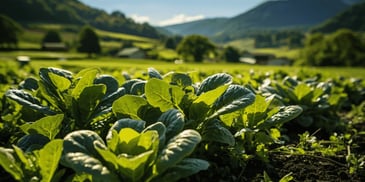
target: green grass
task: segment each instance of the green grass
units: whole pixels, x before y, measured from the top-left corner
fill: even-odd
[[[111,32],[100,30],[96,30],[96,33],[100,36],[104,36],[118,39],[134,41],[143,42],[157,42],[155,41],[157,40],[148,38],[137,36],[131,35],[120,33]]]
[[[285,47],[280,47],[282,48],[264,48],[254,49],[253,52],[256,53],[263,53],[272,54],[276,56],[277,57],[286,57],[292,59],[296,59],[298,58],[300,53],[300,49],[289,49]]]
[[[178,58],[179,56],[175,50],[169,49],[163,49],[159,51],[158,52],[158,57],[165,60],[173,60]]]
[[[86,54],[82,53],[78,53],[60,52],[56,52],[38,51],[12,51],[10,52],[0,52],[0,60],[6,58],[10,59],[14,59],[18,56],[28,56],[32,59],[42,58],[43,59],[50,59],[77,58],[85,58],[86,56]]]
[[[200,63],[202,64],[192,63],[176,64],[167,62],[151,60],[123,59],[102,57],[95,59],[87,59],[78,61],[54,61],[32,60],[31,65],[37,68],[51,66],[72,69],[80,69],[90,67],[97,67],[103,70],[114,71],[127,71],[146,70],[150,67],[154,67],[163,73],[167,73],[169,71],[180,71],[184,72],[193,71],[201,71],[210,74],[222,72],[245,75],[252,71],[259,73],[272,73],[275,71],[282,70],[289,73],[292,77],[303,72],[307,74],[313,75],[316,73],[320,73],[325,77],[331,78],[340,76],[351,77],[355,77],[365,79],[365,73],[364,68],[352,68],[342,67],[338,68],[328,67],[300,67],[278,66],[269,66],[251,65],[237,64],[215,63]]]
[[[41,47],[41,43],[43,38],[48,30],[55,30],[59,32],[61,37],[62,41],[65,42],[73,48],[75,48],[76,44],[78,40],[79,33],[78,32],[81,28],[81,26],[73,25],[48,24],[31,24],[22,33],[19,38],[19,42],[18,47],[24,49],[30,49],[28,48],[36,49]],[[154,47],[159,44],[158,40],[137,36],[120,33],[111,32],[95,29],[96,32],[100,38],[105,37],[116,39],[132,41],[134,45],[143,49],[150,49]],[[110,41],[101,41],[101,44],[104,49],[102,50],[118,49],[121,45],[121,41],[112,40]]]
[[[232,41],[225,44],[225,46],[231,46],[236,48],[240,50],[241,51],[250,51],[254,50],[254,39],[250,38],[245,38],[247,39],[241,39]]]

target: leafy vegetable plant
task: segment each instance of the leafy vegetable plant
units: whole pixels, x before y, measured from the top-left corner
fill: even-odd
[[[309,129],[313,132],[322,127],[328,133],[338,130],[342,125],[337,116],[336,112],[341,105],[343,104],[347,94],[335,92],[332,82],[320,82],[310,79],[303,81],[290,77],[286,77],[281,83],[277,81],[268,80],[261,86],[260,91],[266,96],[275,96],[275,98],[285,106],[288,105],[298,105],[303,108],[303,113],[297,118],[295,123],[299,124],[299,127]],[[298,124],[297,126],[293,126],[293,128],[298,128]]]
[[[62,175],[63,171],[57,171],[60,158],[62,153],[63,145],[63,141],[59,139],[50,142],[46,144],[43,148],[29,152],[25,152],[20,148],[14,145],[13,148],[6,148],[0,147],[0,163],[4,170],[11,174],[15,180],[20,181],[40,181],[45,182],[56,181],[61,180],[58,178]]]
[[[242,86],[232,84],[232,77],[224,73],[216,74],[208,77],[199,84],[193,84],[192,78],[185,74],[171,72],[163,76],[153,69],[149,69],[149,73],[150,77],[147,81],[135,80],[125,83],[124,86],[128,94],[115,101],[113,105],[113,112],[119,117],[129,117],[133,119],[143,119],[148,121],[166,111],[172,109],[178,110],[183,114],[186,121],[185,128],[194,128],[202,134],[203,141],[213,141],[225,143],[230,145],[234,145],[234,138],[228,129],[224,127],[223,123],[220,121],[219,116],[241,109],[251,104],[255,100],[255,95],[248,89]],[[143,89],[139,89],[140,85],[144,85]],[[159,108],[157,110],[152,108]]]
[[[160,118],[161,122],[157,122],[145,128],[145,122],[140,120],[124,119],[118,120],[109,131],[106,140],[106,144],[95,132],[86,130],[76,131],[71,133],[64,138],[64,153],[62,157],[62,164],[71,168],[79,175],[86,173],[85,177],[97,181],[118,181],[122,180],[131,181],[176,181],[181,178],[188,176],[197,172],[208,168],[209,164],[203,160],[191,158],[186,158],[194,149],[196,145],[200,142],[201,138],[199,133],[191,129],[183,130],[179,125],[184,124],[176,117],[176,111],[172,110],[167,112]]]
[[[91,129],[100,130],[106,122],[115,121],[111,110],[111,106],[114,100],[125,94],[124,93],[124,88],[119,88],[119,83],[113,77],[106,75],[98,75],[99,71],[96,69],[86,69],[81,71],[75,75],[68,71],[56,68],[41,68],[39,74],[40,80],[23,85],[20,89],[11,89],[6,92],[7,97],[17,102],[24,107],[29,108],[38,113],[48,116],[59,114],[64,114],[64,119],[62,123],[61,137],[74,130],[81,129]]]

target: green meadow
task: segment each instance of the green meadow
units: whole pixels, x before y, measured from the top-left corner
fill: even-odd
[[[76,53],[72,54],[54,53],[53,56],[64,56],[66,59],[52,60],[39,60],[35,59],[31,61],[29,65],[36,69],[43,67],[56,67],[70,69],[76,71],[80,70],[84,68],[93,67],[100,68],[103,72],[116,71],[123,71],[132,72],[144,70],[147,70],[147,68],[152,67],[166,73],[170,71],[187,72],[193,71],[211,74],[219,72],[223,72],[241,75],[246,75],[252,72],[257,74],[270,73],[281,71],[285,72],[292,76],[303,74],[316,76],[315,75],[320,73],[323,77],[327,78],[350,77],[365,79],[365,72],[364,68],[336,67],[310,67],[288,66],[277,66],[255,65],[238,64],[228,63],[191,63],[175,64],[170,62],[154,60],[140,59],[124,59],[108,57],[100,57],[92,59],[67,60],[67,57],[85,57],[85,55]],[[11,59],[3,60],[0,62],[7,62],[16,67],[16,62]],[[23,53],[25,52],[14,52],[13,55]],[[34,53],[32,54],[36,55],[38,54]],[[53,55],[51,54],[47,56]]]

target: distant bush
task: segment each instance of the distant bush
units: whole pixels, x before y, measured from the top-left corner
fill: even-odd
[[[331,34],[327,35],[319,33],[315,33],[306,38],[305,46],[302,52],[302,62],[304,65],[319,66],[365,66],[365,43],[361,40],[357,34],[347,29],[341,29]]]
[[[18,35],[22,30],[21,26],[16,22],[10,18],[6,16],[0,14],[0,47],[7,46],[16,46],[18,42]]]
[[[62,42],[61,36],[60,36],[58,31],[53,30],[49,30],[44,37],[42,41],[42,43],[50,42],[54,43],[58,43]]]
[[[79,40],[79,45],[78,50],[79,52],[83,52],[88,54],[88,58],[92,56],[92,53],[99,53],[101,52],[101,48],[98,35],[95,32],[90,26],[86,26],[81,30]]]
[[[210,53],[215,51],[215,45],[207,38],[203,36],[197,35],[191,35],[186,37],[179,43],[177,47],[177,51],[185,60],[190,61],[199,62],[203,62],[204,56],[206,56]]]
[[[236,49],[236,48],[229,46],[225,48],[223,52],[223,56],[225,61],[230,62],[239,62],[240,54],[239,50]]]

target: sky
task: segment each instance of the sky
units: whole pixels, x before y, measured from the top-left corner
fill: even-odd
[[[155,26],[163,26],[208,18],[221,17],[232,17],[247,11],[265,1],[266,0],[79,0],[82,2],[90,6],[110,12],[118,10],[122,12],[127,16],[139,23],[147,22],[148,23]]]

